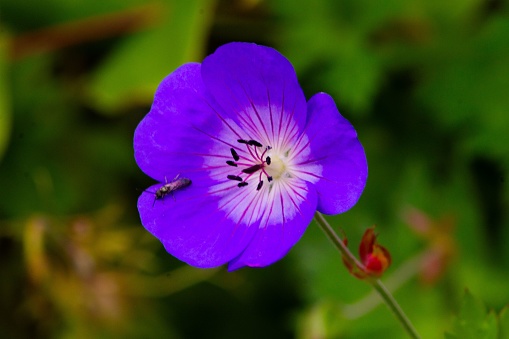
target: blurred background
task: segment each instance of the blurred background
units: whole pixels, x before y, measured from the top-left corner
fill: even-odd
[[[376,224],[380,242],[392,253],[393,263],[383,279],[424,338],[441,338],[457,312],[466,288],[497,312],[509,303],[509,188],[507,178],[509,159],[509,10],[508,0],[317,0],[311,1],[269,0],[109,0],[1,0],[0,9],[0,338],[365,338],[406,338],[401,326],[372,293],[369,285],[350,276],[336,251],[314,222],[286,258],[268,268],[226,272],[225,268],[201,270],[188,267],[166,253],[160,243],[141,227],[136,207],[137,195],[153,182],[138,169],[133,158],[132,138],[135,127],[148,111],[158,82],[184,62],[197,61],[229,41],[249,41],[275,47],[293,63],[307,98],[322,90],[333,95],[342,114],[354,124],[367,153],[370,173],[365,191],[357,205],[345,214],[327,218],[336,229],[344,231],[354,252],[365,229]]]

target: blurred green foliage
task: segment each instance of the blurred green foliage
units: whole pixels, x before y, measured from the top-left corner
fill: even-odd
[[[136,208],[137,194],[152,182],[135,167],[131,140],[136,125],[148,111],[157,83],[183,62],[198,61],[221,44],[231,41],[251,41],[276,47],[293,63],[307,97],[321,90],[332,94],[342,114],[354,123],[367,154],[370,171],[367,187],[359,203],[350,212],[327,219],[344,230],[354,248],[366,228],[376,223],[380,242],[392,253],[393,265],[384,279],[424,338],[440,338],[453,327],[459,336],[465,328],[454,324],[453,315],[470,319],[461,304],[465,288],[498,314],[509,301],[509,190],[507,180],[509,161],[509,5],[507,0],[391,0],[380,2],[361,0],[270,1],[252,0],[67,1],[63,0],[28,1],[6,0],[0,2],[0,265],[0,336],[11,338],[39,337],[206,338],[336,338],[405,337],[402,328],[366,285],[352,278],[341,264],[341,258],[314,223],[287,257],[271,267],[226,273],[224,269],[199,271],[174,260],[140,225]],[[500,313],[500,336],[508,336],[507,308]]]
[[[446,333],[446,338],[451,339],[455,338],[474,339],[478,339],[482,338],[487,339],[494,339],[499,338],[499,322],[506,320],[501,317],[497,317],[494,312],[487,313],[486,309],[483,303],[466,291],[462,301],[462,304],[458,315],[454,320],[453,324],[454,329],[453,333]]]

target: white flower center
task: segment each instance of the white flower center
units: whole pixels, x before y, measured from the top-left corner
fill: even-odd
[[[271,161],[270,165],[266,166],[265,169],[266,173],[275,180],[277,180],[283,176],[287,177],[290,176],[289,169],[287,164],[288,160],[286,157],[282,157],[278,154],[269,154]]]
[[[320,177],[322,171],[321,167],[309,160],[310,153],[308,138],[304,135],[293,134],[289,137],[282,135],[275,137],[258,133],[249,133],[260,136],[260,140],[244,139],[239,139],[239,134],[232,132],[237,129],[225,128],[218,136],[218,140],[225,140],[221,143],[215,143],[215,147],[210,150],[211,156],[204,157],[204,168],[210,168],[210,177],[218,183],[211,186],[209,192],[214,196],[219,196],[218,208],[225,211],[227,218],[239,223],[244,222],[250,224],[259,220],[261,227],[265,227],[271,218],[282,219],[291,218],[295,213],[299,213],[296,206],[302,202],[307,193],[306,182],[315,183]]]

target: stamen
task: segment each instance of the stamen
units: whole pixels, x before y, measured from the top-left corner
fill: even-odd
[[[250,174],[254,173],[263,167],[261,166],[263,165],[257,164],[243,170],[242,171],[243,173]]]
[[[259,180],[256,188],[259,192],[263,186],[262,176],[265,176],[269,182],[273,181],[273,177],[268,175],[264,167],[271,165],[272,161],[271,157],[266,155],[268,151],[273,148],[270,146],[264,146],[256,140],[252,139],[237,139],[238,143],[246,145],[246,150],[249,154],[247,154],[248,158],[245,158],[249,161],[249,155],[255,164],[250,166],[244,162],[239,162],[240,158],[235,148],[230,148],[231,155],[235,161],[227,160],[226,164],[233,167],[241,167],[241,174],[248,174],[247,178],[259,171]],[[234,181],[238,181],[237,187],[244,187],[249,184],[241,177],[237,175],[227,175],[227,179]],[[260,148],[260,151],[257,149]],[[255,147],[248,147],[253,146]]]
[[[234,148],[229,149],[231,150],[231,153],[235,161],[238,161],[240,158],[238,154],[237,153]]]
[[[262,147],[262,144],[254,140],[249,140],[247,144],[251,146]]]

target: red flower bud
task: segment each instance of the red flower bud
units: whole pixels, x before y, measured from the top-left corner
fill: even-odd
[[[369,277],[376,278],[380,277],[391,264],[391,256],[387,249],[377,243],[376,235],[374,232],[374,226],[365,231],[359,247],[359,253],[361,265],[354,263],[348,258],[343,258],[343,262],[351,274],[360,279],[364,279]],[[343,243],[347,244],[346,237]]]

